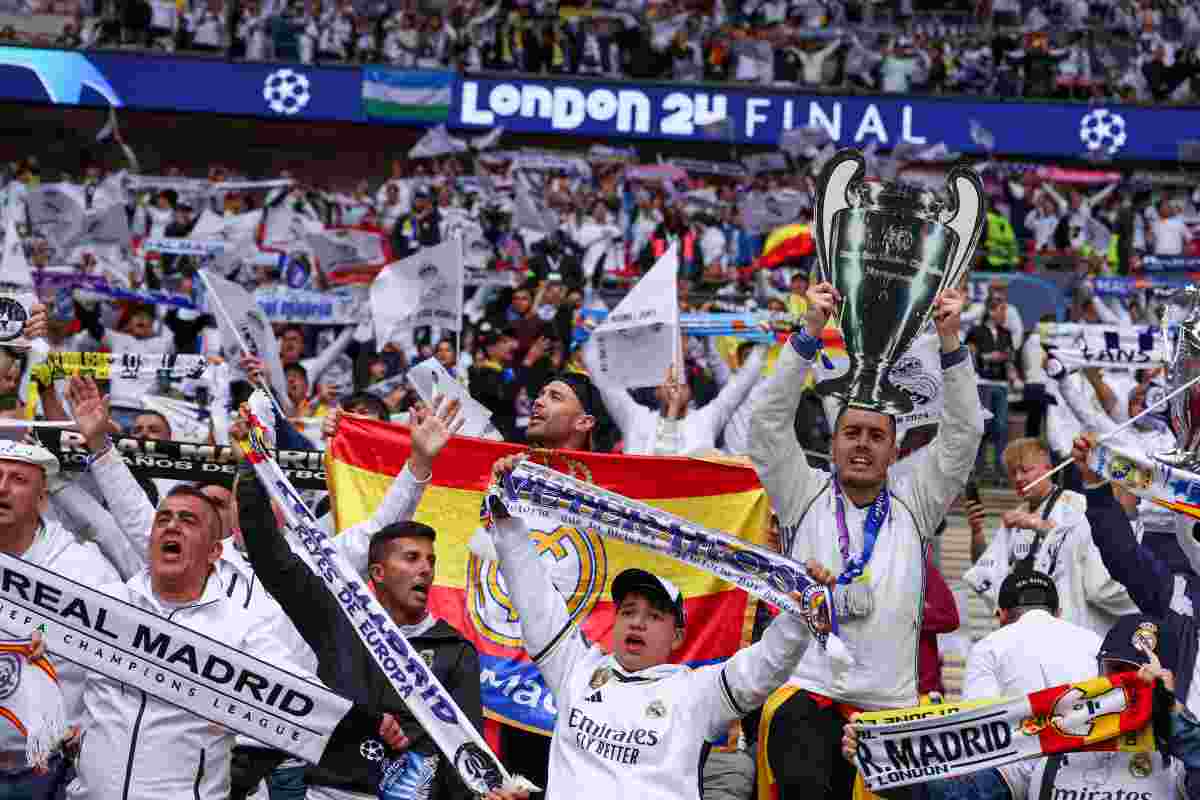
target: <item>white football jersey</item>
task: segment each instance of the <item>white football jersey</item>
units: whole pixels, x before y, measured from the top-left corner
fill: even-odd
[[[1101,752],[1075,752],[1021,762],[1017,765],[1025,780],[1016,780],[1013,794],[1015,800],[1173,800],[1186,797],[1182,762],[1176,758],[1166,765],[1161,753]]]
[[[724,683],[722,664],[694,670],[682,665],[667,664],[630,674],[623,671],[611,655],[587,643],[576,628],[536,664],[553,686],[559,711],[552,740],[547,798],[578,798],[582,790],[595,797],[616,800],[642,798],[699,798],[700,761],[709,741],[720,738],[729,722],[752,710],[738,708]]]
[[[551,744],[547,800],[700,800],[700,761],[708,743],[720,736],[729,723],[758,707],[787,679],[811,641],[805,621],[790,613],[781,613],[755,645],[742,649],[725,662],[694,669],[681,665],[665,664],[633,672],[624,671],[613,656],[590,644],[570,619],[565,602],[553,585],[548,567],[539,558],[519,517],[497,522],[493,528],[501,573],[519,617],[524,645],[555,696],[558,712]]]

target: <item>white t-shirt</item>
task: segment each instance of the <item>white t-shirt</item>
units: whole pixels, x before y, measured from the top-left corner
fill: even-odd
[[[1180,216],[1174,216],[1165,219],[1160,218],[1153,223],[1152,230],[1154,245],[1154,251],[1156,255],[1178,255],[1182,254],[1184,246],[1189,237],[1187,227]]]

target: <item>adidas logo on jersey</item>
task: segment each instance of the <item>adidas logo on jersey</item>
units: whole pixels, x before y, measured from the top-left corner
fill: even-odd
[[[601,692],[598,690],[591,695],[585,698],[585,702],[602,702],[602,697]]]

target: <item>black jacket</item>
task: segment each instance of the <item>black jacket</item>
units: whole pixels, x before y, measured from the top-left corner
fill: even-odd
[[[238,485],[239,520],[251,562],[260,581],[276,599],[318,657],[318,677],[332,689],[373,713],[392,713],[411,742],[410,748],[428,754],[438,749],[416,721],[367,650],[325,584],[287,545],[276,525],[268,497],[256,478],[243,475]],[[452,627],[440,619],[427,633],[408,641],[430,663],[433,672],[478,731],[483,729],[479,661],[475,648]],[[377,779],[366,762],[348,756],[344,767],[310,767],[307,773],[308,783],[376,795]],[[442,756],[435,782],[433,800],[467,800],[474,797]]]

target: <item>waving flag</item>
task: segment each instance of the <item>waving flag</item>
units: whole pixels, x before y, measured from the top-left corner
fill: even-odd
[[[523,650],[518,621],[497,566],[468,553],[467,544],[478,527],[480,510],[495,459],[524,450],[514,445],[456,436],[441,454],[430,485],[415,517],[437,529],[438,572],[429,601],[431,611],[458,629],[480,652],[484,712],[494,719],[548,734],[554,726],[555,706],[538,671]],[[552,565],[553,579],[573,617],[591,641],[607,643],[615,614],[608,584],[617,573],[635,565],[671,580],[683,591],[689,623],[685,642],[676,657],[694,666],[728,658],[742,645],[754,607],[746,594],[724,582],[662,556],[573,527],[546,524],[539,518],[525,519],[542,557]],[[563,451],[538,457],[538,461],[596,485],[761,545],[765,540],[769,504],[752,468],[696,459],[605,455]],[[369,517],[411,450],[407,428],[355,417],[344,417],[328,452],[326,463],[339,530]]]

